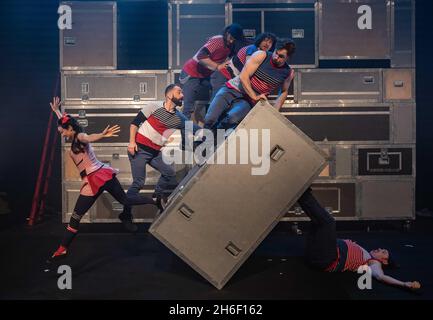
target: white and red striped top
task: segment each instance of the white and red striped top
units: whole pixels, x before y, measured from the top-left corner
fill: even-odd
[[[105,166],[109,167],[97,159],[92,147],[90,143],[84,144],[84,152],[79,152],[81,153],[76,154],[70,150],[70,155],[73,161],[77,167],[81,175],[82,176],[89,175],[92,173]]]
[[[356,243],[350,240],[343,240],[347,246],[347,254],[346,261],[344,267],[342,271],[351,271],[356,272],[360,266],[366,265],[371,260],[371,255],[364,249]],[[338,256],[336,260],[325,270],[327,271],[334,271],[337,266],[340,259],[340,252],[338,249]]]
[[[212,37],[198,50],[194,57],[190,59],[184,64],[183,69],[186,73],[192,77],[199,78],[206,78],[210,76],[213,71],[199,64],[198,61],[200,60],[199,53],[206,49],[210,53],[206,57],[219,64],[225,61],[229,55],[231,50],[225,44],[223,36],[219,35]]]
[[[272,53],[267,52],[267,56],[261,64],[254,73],[250,79],[252,89],[258,94],[263,94],[268,95],[275,90],[279,88],[290,75],[290,67],[286,64],[280,67],[276,66],[272,61]],[[227,87],[243,92],[240,80],[238,76],[226,82]]]
[[[364,249],[354,242],[350,240],[343,240],[346,242],[348,249],[346,262],[344,267],[344,271],[348,270],[351,271],[357,271],[360,266],[364,265],[368,262],[369,258],[364,257]]]
[[[181,129],[186,118],[178,111],[170,112],[165,109],[163,105],[156,103],[155,103],[144,106],[132,123],[138,127],[138,130],[135,139],[137,144],[141,147],[151,152],[159,151],[167,141],[170,136],[174,133],[176,129]]]
[[[80,190],[80,194],[86,196],[93,196],[97,194],[102,186],[108,181],[112,179],[115,174],[117,174],[117,170],[116,170],[105,164],[99,161],[96,156],[90,143],[84,145],[84,151],[76,154],[70,150],[70,155],[73,161],[77,167],[79,171],[82,178],[83,183]]]

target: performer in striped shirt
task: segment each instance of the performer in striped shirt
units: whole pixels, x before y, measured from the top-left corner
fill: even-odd
[[[163,210],[163,204],[168,196],[176,186],[175,171],[173,166],[165,163],[162,158],[161,149],[176,129],[180,129],[184,134],[185,121],[189,120],[175,107],[182,105],[183,97],[182,89],[178,85],[172,84],[165,89],[165,100],[162,104],[154,103],[146,105],[137,115],[130,125],[130,141],[128,147],[128,156],[130,161],[133,179],[133,183],[127,191],[127,195],[132,197],[138,194],[140,190],[144,187],[146,175],[146,165],[148,164],[161,173],[160,177],[155,188],[155,195],[160,210]],[[132,221],[131,208],[128,206],[124,206],[124,210],[120,215],[121,220]],[[194,126],[194,130],[198,130],[199,126]],[[134,231],[138,228],[134,225]]]
[[[371,270],[372,276],[378,280],[387,284],[392,285],[399,286],[415,290],[421,288],[420,283],[416,281],[410,282],[403,282],[384,274],[383,269],[394,267],[395,263],[391,257],[389,251],[381,248],[370,251],[368,251],[356,243],[350,240],[337,239],[335,219],[321,206],[308,189],[298,200],[298,202],[303,210],[311,220],[311,227],[306,240],[306,258],[309,264],[317,269],[329,272],[341,272],[348,271],[357,272],[359,267],[364,266],[368,266]]]
[[[212,99],[216,94],[219,89],[224,86],[226,81],[231,79],[239,75],[243,68],[245,64],[252,54],[259,50],[272,52],[275,48],[276,42],[276,36],[271,33],[260,33],[255,39],[253,44],[247,45],[239,49],[230,60],[228,64],[225,68],[221,68],[219,71],[215,71],[212,75],[211,80],[213,94],[212,95]]]
[[[278,43],[273,53],[262,51],[255,52],[247,62],[241,72],[240,75],[226,82],[226,85],[220,89],[215,97],[212,101],[205,117],[205,128],[212,129],[218,128],[225,129],[234,128],[248,113],[257,102],[262,99],[267,100],[267,96],[273,91],[282,87],[282,91],[275,103],[274,107],[279,110],[287,97],[290,84],[293,79],[293,70],[288,66],[287,62],[289,58],[295,51],[295,45],[293,41],[287,41]]]
[[[227,64],[227,59],[230,55],[236,42],[244,40],[243,31],[241,26],[237,24],[231,24],[225,28],[222,34],[211,37],[198,51],[195,55],[184,64],[179,80],[182,85],[184,96],[184,107],[183,112],[189,120],[194,110],[194,103],[198,100],[208,100],[211,88],[210,81],[210,77],[213,72],[222,68]]]

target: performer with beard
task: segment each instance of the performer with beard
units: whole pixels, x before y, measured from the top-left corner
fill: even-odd
[[[207,41],[197,52],[192,58],[185,62],[180,75],[179,80],[185,95],[184,107],[183,112],[189,120],[192,114],[195,110],[195,102],[198,100],[208,100],[211,88],[210,79],[211,74],[215,71],[226,67],[228,58],[236,47],[241,43],[243,44],[245,40],[243,34],[243,28],[238,24],[235,23],[225,27],[221,35],[217,35],[210,38]]]
[[[173,166],[163,162],[161,149],[176,129],[180,129],[184,134],[185,121],[189,120],[181,112],[176,109],[176,106],[181,106],[183,101],[183,93],[181,88],[175,84],[170,84],[165,90],[165,100],[162,104],[156,103],[149,103],[140,111],[130,125],[130,141],[128,147],[128,155],[130,162],[133,179],[133,183],[127,191],[127,195],[132,197],[138,194],[145,184],[146,172],[147,163],[162,174],[157,183],[154,194],[158,207],[162,211],[167,197],[177,185],[175,170]],[[124,210],[119,217],[124,222],[125,226],[130,226],[131,232],[137,231],[137,227],[132,222],[131,206],[124,206]],[[195,125],[194,129],[199,129]]]

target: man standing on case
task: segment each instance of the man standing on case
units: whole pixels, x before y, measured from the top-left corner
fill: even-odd
[[[220,89],[212,101],[205,117],[205,128],[212,129],[231,129],[237,126],[259,100],[267,100],[267,96],[273,91],[282,86],[282,91],[275,103],[274,107],[279,110],[287,97],[290,84],[293,79],[294,75],[293,71],[286,62],[295,51],[295,45],[293,41],[287,41],[278,43],[274,52],[257,51],[248,59],[239,76],[227,81],[225,86]]]
[[[231,24],[225,28],[222,34],[211,37],[198,51],[195,55],[184,64],[179,80],[182,85],[184,93],[184,108],[183,112],[189,120],[194,110],[194,103],[198,100],[208,99],[211,88],[210,81],[210,76],[215,71],[224,68],[228,62],[227,59],[231,54],[236,42],[240,41],[244,41],[243,31],[241,26],[237,24]]]

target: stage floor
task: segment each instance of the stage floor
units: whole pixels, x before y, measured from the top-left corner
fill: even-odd
[[[387,228],[377,227],[369,232],[357,226],[350,231],[339,231],[339,237],[353,239],[368,249],[378,247],[390,249],[401,266],[388,274],[402,280],[419,280],[424,288],[417,294],[384,285],[374,280],[372,290],[361,290],[357,288],[358,275],[354,273],[334,274],[318,272],[305,265],[302,257],[303,247],[303,237],[290,232],[290,223],[279,224],[222,290],[216,289],[147,232],[148,224],[140,224],[140,232],[134,235],[123,232],[121,225],[83,225],[82,230],[71,246],[70,255],[60,263],[72,267],[72,290],[59,290],[57,286],[58,274],[54,272],[44,273],[44,261],[60,242],[64,228],[57,216],[31,229],[16,227],[1,231],[0,237],[0,249],[2,261],[0,265],[0,299],[149,299],[174,300],[205,299],[216,300],[247,299],[274,300],[289,299],[400,299],[433,299],[433,257],[431,249],[433,245],[433,218],[418,218],[409,232],[403,232],[397,228]]]

